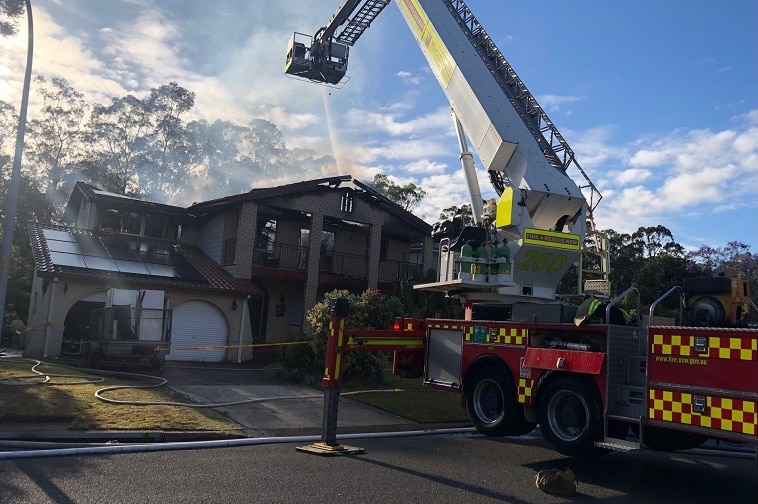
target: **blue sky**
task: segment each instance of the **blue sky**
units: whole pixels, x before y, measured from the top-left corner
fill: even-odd
[[[640,226],[666,225],[684,247],[719,246],[736,239],[758,247],[758,8],[755,0],[641,0],[630,2],[544,0],[540,2],[468,0],[469,7],[574,150],[577,159],[604,196],[596,212],[597,226],[630,233]],[[111,97],[142,93],[173,80],[197,94],[194,116],[243,122],[255,117],[270,119],[283,133],[289,148],[305,147],[336,156],[339,172],[315,175],[349,174],[366,181],[383,172],[400,184],[414,182],[429,193],[415,213],[433,223],[443,208],[468,202],[447,102],[395,5],[389,5],[351,51],[349,82],[337,90],[286,78],[282,73],[286,43],[293,31],[312,33],[328,19],[340,1],[281,0],[268,2],[235,0],[32,0],[35,17],[35,74],[64,77],[91,102],[107,102]],[[0,41],[0,98],[18,107],[25,52],[25,33]],[[275,179],[257,181],[260,186],[300,181],[303,173],[283,173]],[[484,173],[478,175],[484,197],[494,196]],[[191,204],[196,195],[186,195],[174,204]]]

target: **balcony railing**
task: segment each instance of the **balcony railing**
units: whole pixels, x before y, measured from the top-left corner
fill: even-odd
[[[422,265],[420,264],[394,260],[388,260],[384,261],[380,261],[379,268],[379,282],[393,282],[404,283],[410,280],[419,278],[423,270]]]
[[[322,273],[353,278],[359,278],[363,279],[367,278],[368,264],[367,258],[363,255],[343,253],[332,253],[330,254],[322,254],[320,262],[319,272]]]
[[[281,244],[275,244],[271,249],[258,249],[254,250],[253,266],[292,271],[306,271],[308,262],[308,249],[304,247]],[[321,253],[318,273],[357,279],[368,279],[368,258],[364,255],[344,253]],[[417,277],[422,271],[421,264],[395,260],[386,260],[379,263],[379,281],[387,283],[404,283],[413,278]]]
[[[307,269],[308,257],[308,249],[300,246],[281,244],[274,244],[271,249],[255,249],[253,256],[253,266],[273,268],[292,271],[304,271]]]

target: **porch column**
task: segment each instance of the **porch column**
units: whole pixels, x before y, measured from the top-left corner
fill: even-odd
[[[235,252],[235,276],[246,280],[251,279],[252,273],[252,265],[255,239],[257,230],[257,204],[250,202],[244,202],[240,211],[238,223]]]
[[[376,223],[371,225],[369,241],[367,281],[368,279],[368,288],[374,290],[378,288],[379,272],[381,249],[382,225]]]
[[[305,290],[305,299],[304,308],[306,312],[316,304],[317,298],[319,278],[321,243],[321,238],[323,227],[323,213],[317,213],[313,212],[311,216],[307,268],[306,272],[307,276]],[[305,326],[305,316],[303,318]]]

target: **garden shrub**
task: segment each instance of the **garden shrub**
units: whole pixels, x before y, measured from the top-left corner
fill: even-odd
[[[285,350],[283,362],[286,372],[290,375],[305,374],[304,381],[313,382],[322,378],[324,370],[331,306],[333,300],[343,298],[348,300],[350,310],[346,320],[346,327],[352,329],[390,329],[396,317],[402,315],[402,301],[394,295],[385,295],[376,290],[368,290],[357,295],[345,290],[335,290],[326,294],[323,300],[315,305],[306,315],[307,327],[304,336],[309,345],[293,345]],[[343,380],[359,380],[363,383],[379,384],[383,382],[383,371],[389,364],[391,354],[387,352],[354,352],[346,354],[343,363]]]

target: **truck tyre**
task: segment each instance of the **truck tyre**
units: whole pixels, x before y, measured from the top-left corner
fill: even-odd
[[[524,417],[523,407],[516,402],[515,389],[510,380],[504,372],[493,366],[487,366],[475,370],[472,376],[468,378],[465,390],[465,396],[467,411],[472,422],[478,431],[485,435],[495,437],[524,435],[530,432],[536,427],[535,423],[528,422]]]
[[[544,436],[560,453],[570,456],[580,456],[599,451],[593,443],[602,439],[603,433],[602,408],[600,398],[597,390],[585,381],[574,378],[561,377],[547,383],[539,395],[537,411],[541,430]]]

